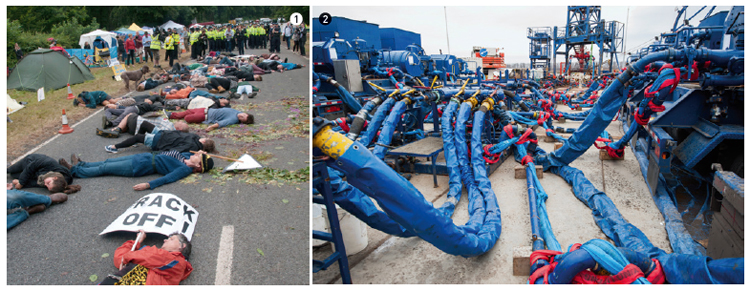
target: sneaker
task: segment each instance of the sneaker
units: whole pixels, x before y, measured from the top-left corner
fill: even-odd
[[[105,145],[105,150],[110,153],[117,153],[118,151],[117,149],[110,145],[106,146]]]
[[[115,131],[105,130],[104,130],[97,128],[96,130],[96,134],[103,137],[110,138],[118,138],[120,133]]]
[[[252,93],[247,97],[251,98],[255,98],[253,97],[257,96],[258,92],[254,92]]]
[[[112,127],[113,124],[108,120],[106,116],[102,116],[102,129],[106,129],[107,128]]]

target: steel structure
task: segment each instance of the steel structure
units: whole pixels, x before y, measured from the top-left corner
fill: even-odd
[[[553,64],[553,71],[556,71],[556,58],[558,54],[565,56],[565,62],[566,68],[570,68],[570,64],[568,56],[572,48],[575,49],[577,55],[585,55],[583,51],[583,46],[594,44],[598,47],[599,55],[598,60],[598,64],[591,70],[592,74],[597,76],[602,74],[602,62],[605,53],[609,54],[611,61],[615,63],[610,65],[610,71],[613,66],[619,67],[619,62],[617,59],[617,53],[623,52],[623,44],[624,26],[622,22],[612,21],[607,22],[601,18],[601,6],[568,6],[567,21],[565,28],[560,31],[556,25],[553,30],[554,43]],[[559,51],[562,45],[566,45],[564,51]]]
[[[530,40],[529,50],[530,64],[530,69],[543,68],[545,72],[544,76],[555,72],[550,72],[551,51],[551,47],[553,43],[552,31],[552,27],[536,27],[527,29],[527,36]]]

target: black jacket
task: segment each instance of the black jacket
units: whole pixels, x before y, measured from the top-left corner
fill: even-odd
[[[203,149],[203,146],[198,135],[193,133],[188,133],[177,131],[159,131],[160,137],[152,149],[155,151],[170,151],[172,150],[180,152],[197,151]]]
[[[37,184],[37,178],[51,171],[53,172],[57,172],[63,175],[68,184],[72,184],[73,177],[68,169],[60,164],[54,159],[45,155],[39,154],[30,154],[17,163],[8,168],[7,171],[14,179],[18,179],[20,184],[26,187],[45,187],[42,185]]]

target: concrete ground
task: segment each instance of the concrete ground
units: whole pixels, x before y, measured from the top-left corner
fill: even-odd
[[[520,164],[509,158],[489,177],[501,209],[502,221],[502,233],[494,248],[481,256],[466,258],[446,254],[418,237],[401,238],[388,235],[368,227],[368,245],[366,249],[349,257],[350,270],[353,283],[364,284],[422,283],[431,284],[481,283],[500,284],[525,284],[529,276],[513,276],[513,248],[532,246],[526,179],[514,179],[514,168]],[[636,160],[629,149],[625,150],[625,159],[619,161],[599,160],[599,150],[592,146],[586,153],[570,164],[583,171],[588,179],[611,198],[622,215],[645,234],[654,245],[668,252],[671,250],[661,214],[653,202]],[[540,181],[549,196],[547,203],[549,218],[556,237],[564,250],[573,243],[583,243],[595,238],[608,239],[594,222],[590,209],[573,195],[571,187],[560,177],[546,171]],[[433,188],[432,175],[417,174],[410,180],[436,208],[445,201],[448,188],[448,176],[438,176],[439,188]],[[313,274],[313,284],[341,283],[338,263],[326,270]],[[463,225],[469,218],[465,191],[452,217],[456,225]],[[323,259],[332,252],[327,244],[314,250],[313,255],[314,259]],[[607,130],[610,134],[623,136],[620,120],[610,124]],[[554,144],[545,142],[542,137],[538,144],[547,152],[554,150]],[[555,125],[576,129],[582,122],[569,121]],[[566,105],[558,105],[557,110],[570,112]],[[539,136],[544,136],[544,128],[539,128],[534,132]]]
[[[310,265],[309,252],[309,182],[278,180],[274,177],[262,176],[250,183],[250,171],[233,176],[212,172],[191,176],[151,191],[134,191],[131,186],[158,178],[159,174],[137,178],[121,177],[101,177],[73,180],[83,188],[80,192],[70,195],[68,201],[31,217],[7,232],[7,271],[7,284],[14,285],[94,285],[116,270],[112,259],[115,249],[127,240],[135,239],[135,233],[123,232],[99,235],[102,231],[140,197],[152,193],[173,193],[189,203],[200,213],[192,240],[193,246],[190,261],[195,269],[182,285],[219,285],[309,284]],[[253,83],[261,90],[255,98],[242,100],[232,99],[232,107],[255,115],[255,125],[233,125],[206,134],[205,125],[191,125],[191,132],[214,138],[219,155],[237,157],[243,153],[251,154],[264,168],[275,172],[300,170],[309,166],[309,97],[310,83],[309,60],[283,48],[280,54],[282,58],[288,57],[290,62],[307,65],[302,69],[264,75],[262,81]],[[34,153],[69,159],[71,153],[76,153],[85,161],[94,161],[151,151],[144,146],[122,149],[116,154],[107,153],[103,146],[120,142],[131,135],[126,134],[114,140],[95,135],[95,128],[101,127],[102,110],[73,126],[74,133],[57,136],[35,149]],[[164,236],[150,233],[143,244],[161,246]],[[216,168],[229,166],[230,162],[214,158]],[[50,194],[43,188],[23,189],[38,194]],[[262,54],[269,50],[245,50],[249,54]],[[229,91],[219,95],[228,96]]]

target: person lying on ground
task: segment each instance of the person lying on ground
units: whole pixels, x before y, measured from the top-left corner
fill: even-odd
[[[79,191],[82,187],[78,185],[71,185],[73,181],[73,176],[67,168],[59,164],[54,158],[41,154],[30,154],[25,157],[16,163],[7,168],[7,172],[13,179],[10,184],[15,189],[19,189],[33,187],[45,187],[52,193],[63,192],[67,194],[71,194]]]
[[[195,88],[190,86],[181,89],[173,88],[174,89],[166,88],[160,89],[159,94],[159,96],[163,96],[166,99],[183,99],[188,98],[191,92],[192,92],[196,89]]]
[[[169,119],[183,119],[188,123],[201,123],[212,124],[206,128],[206,131],[210,131],[219,128],[234,124],[244,123],[245,124],[254,124],[254,116],[250,114],[231,108],[220,108],[218,109],[202,108],[192,109],[181,112],[173,112],[169,114]]]
[[[82,91],[73,101],[73,105],[76,106],[86,107],[94,109],[98,105],[102,105],[106,106],[110,104],[114,104],[120,100],[120,98],[113,98],[109,96],[106,92],[100,91],[94,91],[90,92],[86,91]]]
[[[117,144],[105,146],[106,151],[112,153],[118,153],[119,149],[130,147],[138,143],[143,143],[153,151],[173,151],[182,152],[198,151],[202,150],[206,152],[210,153],[215,151],[215,144],[213,140],[209,138],[202,138],[196,134],[177,131],[162,131],[156,128],[151,133],[137,134]]]
[[[151,74],[153,75],[149,78],[138,84],[136,90],[139,91],[149,90],[154,88],[171,80],[171,77],[167,75],[162,79],[159,75]]]
[[[150,99],[146,99],[144,102],[136,104],[132,106],[125,107],[124,109],[115,109],[109,108],[105,109],[105,114],[102,119],[102,123],[103,129],[108,128],[120,123],[129,113],[134,113],[138,115],[142,115],[148,112],[152,112],[159,111],[163,109],[163,107],[158,105],[154,105]]]
[[[252,85],[249,81],[241,80],[236,88],[231,89],[230,98],[236,98],[236,95],[240,95],[240,100],[244,100],[245,97],[253,98],[257,95],[260,89]]]
[[[123,284],[168,285],[177,285],[188,277],[193,270],[191,263],[187,261],[191,253],[192,245],[185,235],[176,232],[169,235],[160,248],[153,246],[141,246],[146,237],[145,231],[141,230],[137,240],[128,240],[115,250],[113,258],[114,266],[120,270],[119,275],[110,275],[100,285],[105,285],[118,283]],[[135,278],[134,281],[126,282],[122,282],[121,278],[134,268],[145,268],[147,271],[145,278]]]
[[[193,173],[203,173],[213,168],[213,160],[204,152],[200,150],[197,154],[185,153],[180,153],[176,151],[166,151],[162,152],[144,153],[108,159],[104,161],[96,162],[84,162],[74,155],[71,158],[72,165],[63,159],[60,160],[61,164],[69,169],[73,176],[79,178],[89,178],[103,176],[141,177],[158,173],[164,176],[148,182],[136,184],[132,189],[139,191],[148,189],[152,190],[162,185],[172,183],[188,176]]]
[[[133,135],[147,133],[151,133],[156,127],[160,130],[175,130],[183,132],[188,132],[189,127],[184,121],[180,121],[173,123],[166,118],[159,117],[155,118],[144,118],[133,113],[130,113],[115,127],[109,130],[104,130],[97,128],[97,135],[110,138],[115,138],[119,137],[121,133],[129,133]]]
[[[193,98],[181,99],[176,99],[166,100],[165,107],[168,110],[197,109],[195,108],[218,108],[231,107],[228,99],[224,98],[223,98],[197,96]]]
[[[16,226],[27,219],[30,215],[44,211],[52,205],[65,202],[68,198],[67,194],[63,193],[55,193],[48,196],[19,190],[12,189],[12,185],[9,183],[7,187],[7,228],[8,230]]]
[[[258,64],[258,68],[259,67],[265,70],[269,70],[281,72],[288,70],[290,70],[304,67],[304,65],[298,64],[288,63],[284,63],[273,60],[264,60]]]
[[[232,88],[233,86],[233,81],[223,77],[212,77],[214,78],[210,78],[208,83],[206,84],[206,88],[210,90],[208,91],[215,94],[218,93],[222,93]],[[234,86],[236,86],[237,82],[234,82]]]
[[[262,81],[261,72],[261,74],[254,74],[254,72],[248,72],[244,70],[235,70],[237,69],[226,72],[225,70],[224,76],[233,76],[237,78],[238,79],[248,81]]]

